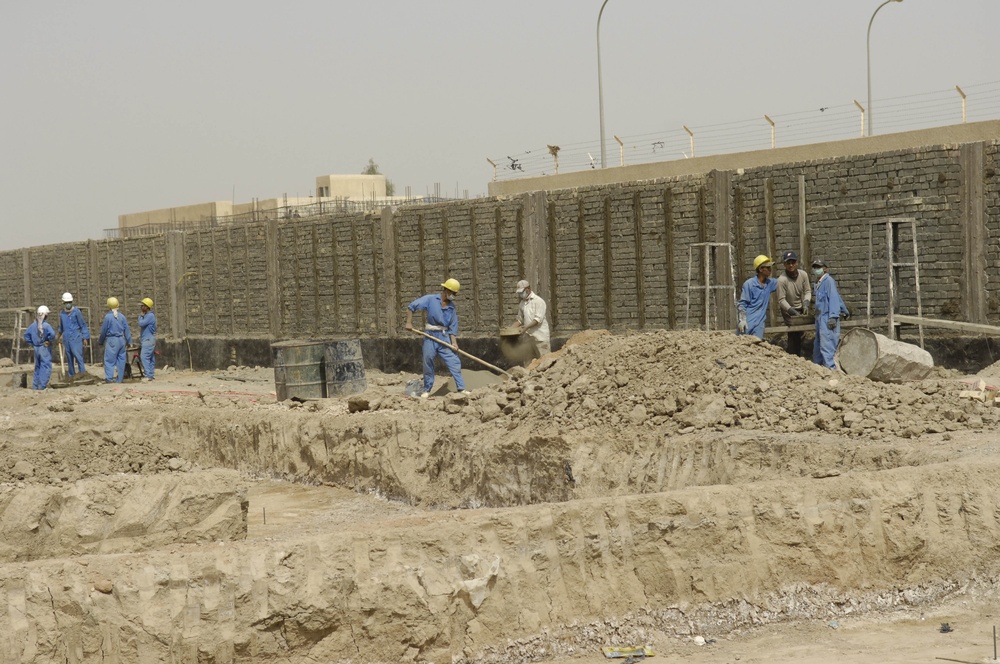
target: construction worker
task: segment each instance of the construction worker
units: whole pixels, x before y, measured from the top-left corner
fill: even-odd
[[[36,311],[36,319],[24,332],[24,340],[33,346],[35,359],[32,383],[32,390],[43,390],[47,388],[52,369],[51,343],[56,339],[56,333],[46,319],[50,312],[47,306],[41,304]]]
[[[741,296],[737,304],[738,312],[737,335],[751,334],[763,340],[766,314],[771,294],[777,289],[777,280],[770,276],[773,262],[767,255],[758,255],[753,263],[756,274],[745,281],[742,287]]]
[[[157,330],[156,317],[152,310],[154,304],[152,299],[147,297],[140,301],[141,314],[137,317],[140,330],[140,337],[141,351],[140,356],[145,380],[151,383],[154,379],[156,334]]]
[[[126,351],[128,346],[132,344],[132,334],[124,314],[119,312],[119,301],[114,296],[107,299],[108,312],[103,321],[98,343],[104,346],[104,366],[106,383],[115,382],[115,371],[117,371],[117,383],[123,382],[127,355]]]
[[[85,373],[83,350],[85,346],[89,346],[90,340],[89,329],[81,311],[74,306],[73,297],[69,291],[62,294],[63,309],[60,313],[60,318],[57,341],[62,341],[65,351],[68,364],[67,371],[68,376],[73,376],[78,372]]]
[[[828,265],[821,259],[815,259],[812,263],[814,275],[817,279],[815,305],[815,314],[816,337],[814,344],[813,359],[815,363],[831,369],[835,369],[834,356],[840,337],[840,319],[849,319],[851,314],[840,295],[834,278],[828,272]]]
[[[466,393],[465,384],[461,370],[461,362],[457,352],[458,318],[454,300],[460,289],[460,284],[455,278],[448,278],[441,286],[441,293],[428,294],[416,299],[409,304],[405,329],[413,330],[413,312],[418,311],[426,311],[425,333],[438,341],[424,337],[422,351],[423,359],[423,390],[420,398],[427,398],[433,388],[435,377],[435,357],[440,356],[455,381],[456,391]]]
[[[795,251],[788,250],[782,254],[782,260],[785,270],[777,279],[777,294],[779,307],[786,325],[791,325],[791,317],[801,315],[808,312],[812,296],[809,278],[805,270],[798,270],[798,257]],[[801,347],[803,332],[791,332],[787,332],[787,350],[790,354],[797,355],[801,354]]]
[[[520,328],[522,336],[527,336],[533,346],[533,358],[538,358],[551,352],[549,324],[546,319],[547,306],[544,300],[532,291],[530,284],[527,280],[522,280],[516,283],[516,293],[519,299],[519,309],[514,327]]]

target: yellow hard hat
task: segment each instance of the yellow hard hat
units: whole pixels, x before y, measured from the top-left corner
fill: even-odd
[[[457,294],[459,291],[461,286],[459,281],[453,278],[448,278],[441,286],[444,288]]]
[[[149,308],[152,309],[154,304],[152,299],[147,297],[148,298],[143,298],[139,303],[143,304]]]
[[[758,255],[754,260],[753,265],[755,270],[756,270],[763,266],[765,267],[769,267],[774,264],[772,259],[765,255]]]
[[[107,300],[107,305],[109,309],[115,309],[119,307],[119,300],[115,297],[109,297]]]

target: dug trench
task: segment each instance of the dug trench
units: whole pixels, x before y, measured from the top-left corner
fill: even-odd
[[[0,467],[0,480],[13,482],[12,497],[45,485],[81,486],[114,473],[151,478],[221,466],[248,478],[278,478],[306,485],[332,485],[407,507],[369,520],[324,521],[321,528],[242,538],[215,530],[204,537],[147,538],[141,545],[59,549],[0,565],[0,654],[4,661],[52,661],[56,652],[130,663],[190,657],[211,661],[521,661],[567,655],[614,641],[657,641],[698,631],[724,634],[748,625],[934,602],[972,581],[991,588],[998,570],[1000,478],[995,440],[996,408],[958,397],[963,384],[947,371],[915,385],[884,385],[834,374],[768,346],[716,335],[665,332],[596,337],[567,347],[506,384],[427,402],[401,396],[402,377],[386,377],[360,398],[296,404],[238,394],[80,391],[40,397],[20,413],[43,423],[27,428],[0,418],[5,454],[24,463]],[[122,416],[108,424],[108,409]],[[10,521],[11,534],[26,526]]]

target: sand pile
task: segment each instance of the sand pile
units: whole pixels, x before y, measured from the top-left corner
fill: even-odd
[[[819,430],[855,437],[912,436],[963,429],[977,429],[1000,422],[1000,408],[957,397],[963,385],[957,381],[930,380],[904,385],[888,385],[828,370],[799,357],[790,356],[779,347],[726,333],[660,331],[622,336],[600,336],[544,359],[537,367],[478,399],[481,419],[497,419],[509,429],[546,423],[579,430],[601,426],[619,429],[657,428],[669,434],[736,427],[773,432],[804,432]]]

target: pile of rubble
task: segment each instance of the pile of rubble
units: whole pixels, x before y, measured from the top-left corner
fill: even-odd
[[[786,353],[779,347],[726,333],[659,331],[621,336],[603,335],[583,344],[568,345],[563,351],[544,358],[531,372],[515,372],[515,378],[470,402],[482,421],[494,420],[506,429],[552,423],[571,431],[604,426],[618,430],[656,428],[668,434],[737,427],[772,432],[826,431],[853,437],[913,436],[963,429],[977,429],[1000,423],[1000,411],[980,402],[958,397],[967,386],[956,380],[936,379],[903,385],[889,385],[832,371]],[[467,409],[446,400],[445,409],[459,412]]]

